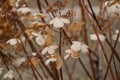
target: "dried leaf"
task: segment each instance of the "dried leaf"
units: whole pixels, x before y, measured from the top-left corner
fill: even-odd
[[[85,23],[80,21],[76,21],[74,22],[69,26],[68,27],[69,32],[70,31],[79,32],[81,28],[81,25],[82,27]]]
[[[52,44],[54,41],[54,36],[49,34],[45,36],[45,41],[47,46],[52,45]]]

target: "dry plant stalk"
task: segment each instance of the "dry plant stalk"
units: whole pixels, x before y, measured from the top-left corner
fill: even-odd
[[[32,77],[36,80],[76,80],[80,79],[91,80],[120,80],[120,72],[119,68],[120,64],[119,46],[120,42],[120,30],[119,26],[113,26],[119,23],[120,11],[120,7],[119,0],[97,0],[99,4],[95,7],[91,0],[64,0],[62,1],[58,0],[54,0],[51,2],[48,0],[36,0],[37,5],[39,13],[29,6],[29,0],[0,0],[0,80],[8,79],[13,80],[26,80],[25,77]],[[82,77],[82,73],[78,71],[82,70],[87,74]],[[79,74],[78,78],[74,75]],[[24,74],[28,74],[28,76],[24,76]],[[96,11],[97,8],[100,11]],[[14,74],[17,73],[17,76]],[[76,63],[79,62],[79,64]]]

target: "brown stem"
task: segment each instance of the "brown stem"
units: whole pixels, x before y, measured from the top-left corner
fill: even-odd
[[[40,0],[35,0],[37,1],[38,9],[39,7],[39,12],[42,13],[41,3]],[[41,18],[43,22],[45,22],[44,18]]]
[[[61,57],[62,55],[61,49],[62,45],[61,47],[62,43],[62,29],[60,27],[60,36],[59,49],[59,53]],[[62,69],[62,68],[61,66],[60,73],[61,80],[63,80]]]
[[[109,65],[108,61],[109,62],[104,48],[101,41],[100,42],[100,38],[98,36],[98,32],[96,27],[93,23],[93,22],[90,18],[86,9],[84,6],[85,5],[82,5],[86,12],[86,14],[88,17],[90,21],[94,31],[97,37],[99,43],[103,52],[103,54],[107,63],[107,65]],[[113,73],[113,72],[112,70],[110,66],[110,70],[113,80],[115,79]],[[115,51],[114,48],[113,50]]]
[[[113,58],[115,53],[113,51],[110,57],[110,60],[109,60],[107,69],[105,74],[104,79],[105,80],[110,66],[110,64],[112,60],[112,58]],[[119,34],[118,32],[117,38],[114,45],[114,49],[115,49],[120,35],[120,28],[119,30]]]
[[[91,75],[90,75],[88,71],[85,67],[81,59],[79,57],[78,59],[79,61],[85,71],[90,79],[93,80]]]

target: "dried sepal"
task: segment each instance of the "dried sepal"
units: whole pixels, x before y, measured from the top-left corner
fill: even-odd
[[[72,54],[71,52],[71,56],[75,59],[78,59],[79,57],[79,53],[78,52],[74,52],[74,50]]]

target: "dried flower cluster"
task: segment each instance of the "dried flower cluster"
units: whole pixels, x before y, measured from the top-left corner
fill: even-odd
[[[32,76],[36,80],[51,80],[48,78],[52,78],[52,80],[77,80],[73,73],[77,70],[82,70],[79,68],[74,68],[77,66],[77,60],[81,65],[83,69],[86,73],[87,78],[83,78],[86,80],[90,79],[91,80],[98,80],[102,79],[101,76],[106,80],[108,75],[112,77],[107,80],[120,80],[119,73],[119,68],[120,64],[116,64],[120,62],[119,48],[120,36],[120,29],[119,25],[114,27],[115,22],[117,25],[119,22],[119,15],[120,7],[119,0],[98,0],[99,5],[97,6],[92,5],[91,2],[93,0],[64,0],[62,1],[58,0],[54,0],[52,3],[48,0],[35,0],[37,4],[38,10],[39,12],[35,11],[34,9],[30,7],[30,0],[0,0],[0,80],[6,79],[13,80],[25,80],[24,72],[28,74],[28,76]],[[95,12],[94,7],[100,7],[99,12]],[[85,65],[84,62],[89,60],[90,66]],[[76,19],[76,15],[79,15],[80,19]],[[64,74],[67,74],[68,79],[66,79]],[[109,53],[109,57],[105,54]],[[111,64],[114,65],[115,66],[111,66]],[[92,70],[87,70],[87,69],[91,69]],[[105,70],[107,71],[101,71]],[[91,67],[87,68],[86,67]],[[17,77],[16,75],[17,72]]]

